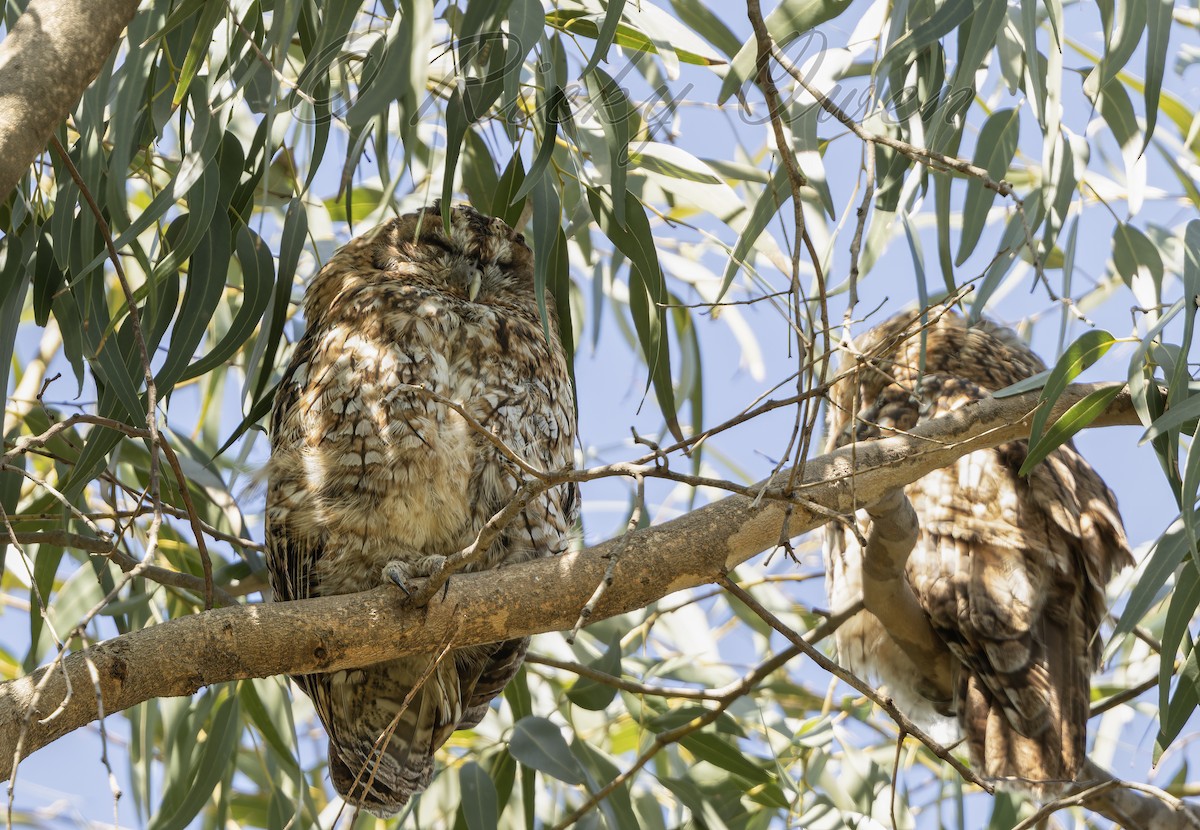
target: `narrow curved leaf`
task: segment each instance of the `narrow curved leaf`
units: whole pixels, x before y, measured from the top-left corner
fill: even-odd
[[[995,112],[989,117],[980,131],[973,162],[977,166],[987,170],[991,179],[997,182],[1004,179],[1016,151],[1020,128],[1019,110],[1014,108]],[[971,177],[967,183],[966,195],[962,211],[963,226],[955,265],[962,265],[974,250],[987,220],[987,215],[997,195],[995,190],[985,187],[981,180]]]
[[[1036,465],[1102,414],[1125,386],[1116,384],[1092,392],[1074,404],[1031,446],[1019,472],[1020,475],[1027,475]]]
[[[579,763],[571,753],[559,727],[544,717],[530,716],[519,720],[514,728],[509,748],[513,756],[521,763],[555,779],[571,784],[582,785],[587,777]]]
[[[181,380],[186,380],[206,373],[223,364],[245,344],[260,321],[270,299],[274,282],[274,261],[269,249],[261,238],[246,226],[240,225],[237,230],[236,255],[242,271],[242,303],[222,339],[203,357],[194,362],[182,375]]]
[[[1111,640],[1114,644],[1123,636],[1131,632],[1155,603],[1161,599],[1160,591],[1188,555],[1189,545],[1182,521],[1176,520],[1156,541],[1149,555],[1140,577],[1130,593],[1129,598],[1115,626]]]
[[[1107,331],[1093,330],[1085,333],[1070,345],[1050,372],[1041,395],[1041,403],[1032,420],[1030,441],[1036,445],[1042,435],[1044,427],[1053,406],[1069,383],[1106,353],[1116,341]]]
[[[499,817],[498,796],[496,786],[486,771],[478,764],[472,761],[465,764],[459,769],[459,780],[462,808],[468,830],[491,830],[498,826]]]
[[[591,56],[582,73],[586,75],[596,68],[601,61],[607,60],[608,52],[612,44],[622,17],[622,13],[625,5],[625,0],[608,0],[603,21],[597,30],[595,47]]]
[[[149,823],[149,830],[184,830],[214,794],[218,783],[224,775],[228,767],[228,761],[236,748],[238,739],[241,734],[241,725],[238,715],[239,709],[237,696],[229,695],[218,706],[211,721],[207,725],[204,743],[188,762],[186,773],[186,792],[176,809],[169,814],[160,813]]]
[[[1168,53],[1168,48],[1174,5],[1173,0],[1146,0],[1146,11],[1147,23],[1145,87],[1144,92],[1146,119],[1142,152],[1144,153],[1153,135],[1158,117],[1162,85]]]
[[[651,229],[642,204],[631,192],[624,192],[626,223],[620,222],[615,213],[611,195],[600,190],[588,187],[588,200],[593,215],[606,235],[630,260],[630,307],[638,337],[648,369],[648,384],[652,384],[662,413],[670,431],[679,440],[684,440],[677,418],[664,309],[668,296]]]

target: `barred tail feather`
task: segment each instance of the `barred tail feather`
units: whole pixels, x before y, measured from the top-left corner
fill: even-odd
[[[991,685],[974,672],[964,672],[960,682],[961,707],[960,718],[972,760],[986,777],[1002,785],[1029,792],[1039,799],[1051,798],[1075,779],[1085,759],[1091,661],[1077,656],[1089,650],[1081,624],[1076,617],[1075,623],[1049,624],[1044,627],[1039,637],[1045,649],[1025,672],[1041,675],[1038,683],[1044,707],[1038,719],[1023,719],[1017,716],[1011,702],[997,697],[994,678]]]
[[[414,794],[424,791],[432,779],[435,749],[443,743],[458,722],[457,672],[435,671],[422,687],[412,693],[413,686],[428,667],[429,658],[406,658],[358,670],[317,677],[314,702],[330,736],[329,765],[332,784],[345,801],[384,818],[397,814]],[[412,694],[406,707],[403,701]]]

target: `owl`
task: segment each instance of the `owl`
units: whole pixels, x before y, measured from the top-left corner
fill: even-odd
[[[266,556],[274,597],[280,601],[355,592],[426,576],[474,540],[486,521],[512,501],[524,474],[478,429],[479,425],[533,467],[553,473],[572,467],[576,417],[566,355],[559,340],[553,303],[543,321],[535,291],[532,253],[519,232],[466,206],[452,206],[446,231],[440,204],[399,217],[352,241],[335,254],[308,285],[303,306],[306,327],[277,391],[271,423],[271,457],[267,467]],[[456,730],[475,726],[524,660],[528,638],[452,650],[433,666],[435,655],[412,656],[360,668],[293,678],[310,699],[329,736],[329,773],[336,790],[350,803],[382,817],[393,815],[431,781],[435,751]],[[505,529],[476,570],[490,569],[566,551],[578,508],[575,485],[560,485],[535,498]],[[476,425],[445,404],[459,404]]]
[[[941,734],[963,734],[973,766],[985,777],[1044,798],[1074,779],[1084,759],[1090,678],[1102,657],[1099,629],[1105,610],[1104,587],[1115,571],[1133,563],[1113,493],[1069,442],[1052,453],[1027,476],[1017,474],[1028,453],[1027,441],[1019,441],[972,453],[904,488],[921,526],[905,571],[923,612],[954,659],[953,699],[942,699],[922,684],[920,672],[890,637],[884,622],[864,610],[849,620],[835,635],[839,656],[854,671],[880,680],[902,708]],[[983,321],[971,324],[949,311],[924,328],[910,316],[894,317],[859,340],[862,360],[848,355],[828,400],[829,449],[901,431],[968,404],[1046,368],[1011,330]],[[835,523],[826,527],[827,590],[833,607],[845,607],[862,597],[862,549],[849,527]],[[862,509],[853,517],[865,539],[871,520]]]

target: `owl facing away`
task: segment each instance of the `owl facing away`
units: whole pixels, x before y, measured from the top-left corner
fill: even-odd
[[[1017,475],[1029,451],[1024,440],[967,455],[904,488],[920,522],[919,536],[906,566],[906,577],[932,626],[956,660],[953,700],[937,700],[919,679],[920,673],[889,635],[884,622],[864,610],[842,625],[836,636],[839,656],[854,672],[879,678],[903,709],[926,724],[956,726],[965,737],[972,764],[983,776],[1046,797],[1074,779],[1084,759],[1091,676],[1101,660],[1100,624],[1105,611],[1104,588],[1115,571],[1133,563],[1113,494],[1070,443],[1058,448],[1026,477]],[[1012,331],[984,321],[972,325],[951,311],[924,328],[911,315],[895,317],[859,339],[862,362],[848,355],[829,397],[829,449],[893,433],[959,408],[1046,368]],[[832,523],[826,527],[827,591],[834,608],[846,607],[862,597],[862,548],[848,528]],[[862,509],[854,517],[865,538],[872,523]]]
[[[510,502],[521,483],[521,472],[477,429],[438,398],[454,402],[531,466],[552,472],[572,466],[576,419],[566,356],[558,339],[553,304],[544,328],[535,294],[533,257],[522,236],[503,223],[462,205],[450,208],[450,233],[444,231],[442,206],[435,206],[397,218],[348,243],[315,275],[304,297],[305,330],[277,392],[271,424],[271,457],[267,470],[266,552],[272,589],[278,601],[356,592],[429,574],[448,556],[472,544],[485,522]],[[452,650],[430,671],[435,655],[412,656],[358,669],[294,677],[311,700],[329,736],[329,772],[335,788],[350,803],[386,818],[431,782],[435,751],[456,730],[475,726],[524,660],[528,638]],[[578,507],[575,485],[561,485],[536,498],[505,529],[476,571],[565,552]]]

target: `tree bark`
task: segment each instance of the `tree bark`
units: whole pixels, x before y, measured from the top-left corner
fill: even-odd
[[[0,193],[5,200],[46,144],[50,135],[73,108],[119,42],[121,33],[133,18],[140,0],[32,0],[0,45]]]

